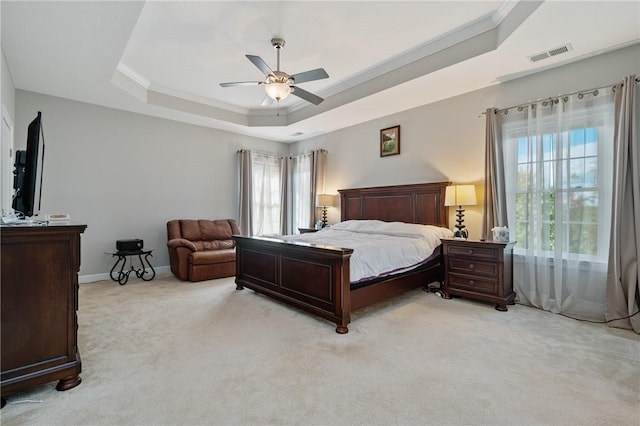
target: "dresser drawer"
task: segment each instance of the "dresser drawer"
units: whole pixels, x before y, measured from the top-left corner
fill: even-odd
[[[497,277],[499,272],[499,267],[497,263],[477,261],[473,258],[450,257],[448,266],[451,273],[459,273],[475,275],[481,275],[493,277]]]
[[[492,260],[496,260],[499,258],[499,254],[498,249],[494,248],[486,247],[471,247],[467,244],[463,245],[447,244],[445,247],[445,255],[455,256],[459,256],[472,257],[479,259]]]
[[[451,287],[476,292],[480,292],[490,294],[496,294],[498,290],[498,285],[497,280],[495,280],[473,277],[457,274],[449,274],[449,282],[447,285]]]

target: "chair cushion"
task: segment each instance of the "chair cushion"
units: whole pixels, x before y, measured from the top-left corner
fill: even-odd
[[[219,250],[224,250],[233,249],[235,246],[234,240],[230,239],[228,240],[223,240],[201,241],[193,241],[194,245],[198,251]]]
[[[235,254],[235,249],[229,249],[225,250],[201,251],[191,253],[190,260],[191,265],[206,265],[216,263],[231,262],[235,262],[236,257]]]
[[[235,233],[229,220],[180,220],[180,224],[181,238],[194,242],[203,241],[209,241],[226,240],[231,241],[231,247],[233,247],[232,235]],[[214,247],[203,247],[202,249],[218,249],[229,248],[227,247]]]
[[[201,236],[201,240],[207,241],[220,240],[232,240],[233,232],[229,221],[225,220],[215,220],[211,221],[207,220],[200,220],[198,221],[200,228]]]

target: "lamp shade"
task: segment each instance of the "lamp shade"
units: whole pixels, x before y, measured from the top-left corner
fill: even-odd
[[[453,185],[446,187],[445,200],[445,206],[452,206],[475,205],[477,204],[476,196],[475,187],[474,185]]]
[[[322,207],[333,206],[334,204],[334,196],[330,194],[319,194],[317,197],[317,201],[316,205]]]
[[[291,92],[291,87],[286,84],[278,82],[271,82],[265,85],[265,89],[268,95],[273,99],[278,101],[283,100],[288,97]]]

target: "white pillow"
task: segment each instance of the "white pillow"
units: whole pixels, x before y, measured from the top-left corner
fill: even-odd
[[[383,234],[395,236],[415,238],[449,238],[453,237],[453,232],[447,228],[431,225],[414,224],[399,222],[386,222],[378,220],[349,220],[331,226],[331,230],[341,230],[353,232]]]

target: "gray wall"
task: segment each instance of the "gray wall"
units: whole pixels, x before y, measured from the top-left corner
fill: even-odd
[[[291,147],[290,155],[294,155],[314,149],[325,148],[328,152],[325,185],[325,192],[337,194],[338,189],[370,186],[441,181],[476,184],[479,205],[466,208],[465,223],[469,228],[471,238],[481,238],[484,173],[485,117],[482,113],[489,107],[506,107],[530,101],[620,82],[625,75],[640,74],[640,43],[620,50],[510,81],[344,129],[297,143]],[[379,130],[398,124],[401,126],[401,154],[396,156],[379,158]],[[328,209],[329,223],[339,222],[339,206]],[[455,225],[455,210],[450,208],[450,226]]]
[[[15,89],[11,75],[9,71],[5,56],[3,51],[0,51],[1,55],[1,71],[0,75],[1,85],[1,94],[2,106],[7,109],[4,111],[8,114],[12,121],[15,121]]]
[[[0,138],[0,206],[1,210],[10,210],[13,191],[13,166],[14,162],[13,147],[13,139],[12,132],[15,120],[15,87],[11,75],[9,71],[4,52],[0,51],[1,66],[0,71],[0,79],[1,83],[0,88],[2,131]]]
[[[144,239],[146,247],[155,248],[153,264],[166,270],[168,262],[165,225],[167,220],[177,218],[217,218],[237,216],[235,152],[242,147],[293,155],[319,148],[328,149],[325,192],[334,193],[343,188],[449,180],[456,183],[476,183],[480,205],[467,208],[465,219],[473,238],[480,237],[484,171],[484,141],[485,121],[482,112],[488,107],[503,107],[537,99],[618,82],[627,74],[640,74],[640,44],[624,49],[410,110],[297,143],[288,145],[48,96],[17,90],[15,96],[15,138],[17,150],[26,143],[26,126],[39,109],[42,113],[47,146],[45,162],[42,213],[69,213],[74,221],[88,223],[88,228],[82,239],[81,282],[105,278],[112,265],[112,258],[103,252],[113,250],[117,239],[138,237]],[[379,129],[401,124],[401,155],[379,158]],[[329,208],[329,222],[339,221],[339,208]],[[451,210],[451,226],[456,212]]]
[[[16,94],[16,113],[15,134],[16,148],[25,147],[27,124],[41,111],[46,145],[41,213],[69,213],[73,221],[85,223],[89,226],[82,237],[81,281],[103,280],[113,265],[113,258],[104,252],[114,250],[116,239],[143,238],[146,248],[154,248],[153,265],[166,267],[169,263],[166,245],[166,221],[178,218],[237,218],[236,151],[242,148],[257,148],[268,151],[286,153],[289,147],[281,143],[262,140],[216,130],[19,90]]]

